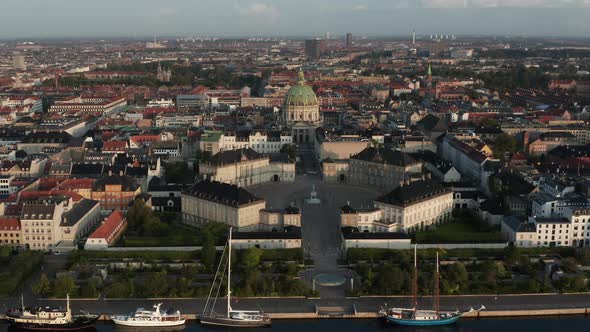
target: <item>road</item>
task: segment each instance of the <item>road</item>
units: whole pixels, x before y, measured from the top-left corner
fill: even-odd
[[[590,294],[552,294],[550,295],[531,295],[447,296],[441,297],[441,309],[446,310],[467,310],[471,307],[476,308],[483,304],[489,310],[553,309],[560,308],[590,308]],[[375,312],[386,303],[390,306],[409,306],[411,298],[403,296],[392,297],[320,299],[287,298],[275,299],[241,299],[232,301],[233,309],[248,309],[261,308],[268,313],[304,313],[315,312],[315,305],[326,307],[337,306],[350,307],[355,306],[358,312]],[[205,300],[200,299],[155,300],[139,299],[108,300],[101,299],[99,300],[72,300],[72,306],[75,311],[81,310],[104,314],[122,313],[134,311],[138,307],[148,308],[153,304],[162,302],[166,307],[171,306],[180,310],[184,313],[201,313]],[[26,304],[51,305],[56,306],[65,305],[65,301],[47,300],[37,300],[33,303]],[[0,304],[9,307],[20,306],[20,299],[15,298],[1,300]],[[432,302],[430,298],[419,298],[420,307],[428,308]],[[221,298],[218,302],[218,312],[224,311],[225,302]]]

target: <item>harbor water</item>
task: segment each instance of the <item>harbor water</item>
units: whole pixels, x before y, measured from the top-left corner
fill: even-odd
[[[376,331],[383,332],[387,331],[420,332],[440,331],[445,332],[524,332],[528,331],[543,332],[566,331],[586,331],[590,323],[590,317],[579,317],[514,318],[492,319],[464,319],[453,325],[438,327],[405,327],[389,325],[380,320],[374,319],[333,319],[311,320],[274,320],[271,328],[247,329],[247,331],[315,332],[369,332]],[[120,328],[108,322],[98,322],[95,329],[89,329],[84,331],[108,332],[125,331],[233,331],[237,329],[214,328],[201,326],[196,322],[191,322],[182,328],[172,329]],[[0,326],[0,331],[21,331],[10,327],[3,322]]]

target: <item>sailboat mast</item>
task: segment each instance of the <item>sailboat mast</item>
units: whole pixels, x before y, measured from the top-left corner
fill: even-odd
[[[434,310],[438,316],[440,309],[440,298],[439,279],[440,279],[439,274],[439,256],[437,251],[436,256],[436,262],[435,279],[435,283],[434,306]]]
[[[229,319],[231,308],[230,304],[231,290],[231,251],[232,231],[232,227],[229,228],[228,250],[228,266],[227,287],[227,316]]]
[[[414,309],[417,309],[418,305],[418,280],[417,259],[417,244],[415,244],[414,249],[414,270],[412,288],[413,301]]]

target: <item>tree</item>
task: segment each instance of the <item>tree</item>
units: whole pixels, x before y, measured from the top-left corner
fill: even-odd
[[[572,273],[577,272],[578,269],[576,260],[572,257],[569,257],[562,259],[562,266],[565,272],[568,273]]]
[[[109,298],[126,298],[131,296],[132,294],[131,290],[128,283],[122,282],[114,282],[114,283],[110,285],[106,292],[106,296]]]
[[[8,246],[0,246],[0,259],[4,260],[5,259],[10,257],[12,253],[12,248]]]
[[[146,295],[155,297],[167,295],[166,293],[168,289],[168,284],[167,273],[164,271],[160,272],[157,272],[150,275],[147,279],[145,283]]]
[[[586,248],[585,248],[578,251],[576,257],[580,262],[583,265],[590,265],[590,249]]]
[[[80,296],[83,297],[89,298],[93,297],[97,297],[99,294],[99,289],[101,285],[102,281],[99,277],[93,277],[89,279],[88,279],[85,285],[80,286]]]
[[[177,290],[177,295],[181,297],[191,297],[192,293],[193,293],[192,284],[191,280],[187,278],[183,277],[182,277],[178,279],[176,288],[178,291]]]
[[[481,270],[482,274],[481,277],[483,282],[491,286],[492,285],[496,285],[497,280],[498,276],[497,269],[497,265],[492,261],[485,261],[481,266]]]
[[[259,266],[262,255],[262,250],[258,248],[254,247],[252,247],[247,249],[243,252],[241,262],[246,272],[250,272],[254,270]]]
[[[187,162],[181,161],[183,162],[165,163],[165,177],[167,182],[174,183],[193,183],[193,173],[191,169],[189,169]]]
[[[505,261],[507,265],[513,265],[519,262],[521,256],[517,247],[513,245],[508,245],[504,250],[504,261]]]
[[[574,291],[580,292],[586,290],[586,281],[584,277],[579,275],[577,276],[575,276],[572,282],[572,286],[571,286]]]
[[[297,156],[297,148],[295,145],[291,144],[286,144],[282,146],[280,152],[283,153],[287,154],[292,160],[295,160]]]
[[[150,216],[143,225],[141,233],[146,236],[166,236],[169,232],[169,225],[160,221],[156,216]]]
[[[141,228],[141,227],[150,216],[151,214],[151,209],[145,205],[144,201],[140,199],[136,199],[133,204],[129,209],[126,217],[128,224],[129,229],[136,231]]]
[[[42,297],[46,297],[50,295],[51,293],[51,284],[46,274],[44,272],[40,277],[38,281],[32,286],[32,291],[34,295]]]
[[[169,226],[166,224],[161,222],[159,218],[153,213],[152,209],[145,205],[144,201],[140,199],[136,199],[127,214],[127,219],[130,231],[147,236],[166,236],[169,232]]]
[[[372,267],[370,267],[367,272],[363,282],[363,288],[366,290],[370,291],[372,288],[373,287],[374,275]]]
[[[202,247],[202,262],[205,267],[210,270],[213,270],[216,262],[216,255],[215,240],[214,236],[209,229],[203,229],[201,233],[203,246]]]
[[[449,284],[449,288],[453,288],[456,292],[461,293],[467,289],[469,276],[464,264],[460,262],[456,262],[456,263],[449,266],[447,275],[449,276],[443,279],[447,280]]]
[[[536,280],[536,279],[532,278],[528,280],[527,284],[527,288],[526,292],[531,293],[537,293],[540,291],[541,287],[540,283]]]
[[[393,267],[389,264],[385,264],[381,265],[377,271],[377,276],[373,284],[373,291],[379,294],[387,295],[398,294],[404,291],[403,287],[405,283],[405,275],[398,266]]]
[[[492,145],[494,157],[503,160],[505,159],[507,153],[511,154],[517,151],[517,143],[515,138],[505,133],[498,135],[498,136]]]
[[[498,122],[496,120],[487,118],[485,118],[480,122],[480,126],[483,128],[494,128],[499,126]]]
[[[63,275],[56,280],[54,287],[54,295],[59,298],[62,298],[69,294],[70,296],[74,294],[76,290],[76,285],[74,280],[71,276],[67,275]]]

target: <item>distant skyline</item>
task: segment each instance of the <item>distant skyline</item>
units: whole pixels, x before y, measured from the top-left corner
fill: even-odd
[[[96,37],[197,36],[299,36],[322,37],[325,31],[342,35],[348,32],[358,35],[385,36],[410,34],[413,27],[419,35],[442,34],[468,34],[587,37],[590,33],[590,0],[268,0],[50,0],[1,0],[0,25],[0,39]]]

